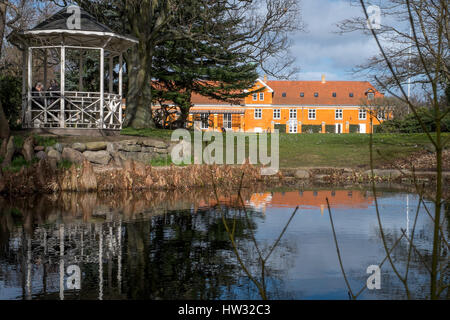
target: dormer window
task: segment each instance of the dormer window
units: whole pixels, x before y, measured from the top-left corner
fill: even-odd
[[[374,98],[374,92],[368,92],[367,95],[368,100],[373,100]]]
[[[282,94],[282,97],[286,97],[286,93],[284,91]]]
[[[253,101],[257,101],[258,99],[258,95],[259,94],[255,93],[252,95]]]
[[[315,96],[317,98],[319,95],[316,91],[314,94],[314,98]]]
[[[332,95],[335,99],[337,96],[336,92],[333,92]]]
[[[304,92],[301,92],[300,94],[300,98],[301,96],[303,99],[304,95]]]
[[[354,94],[353,93],[349,93],[349,97],[352,98],[354,97]]]

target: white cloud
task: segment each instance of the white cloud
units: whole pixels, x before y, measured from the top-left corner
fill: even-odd
[[[303,19],[307,26],[307,32],[300,32],[292,36],[293,45],[290,53],[297,57],[296,64],[301,70],[297,78],[304,79],[308,76],[315,76],[315,80],[318,74],[326,73],[330,75],[330,80],[335,77],[340,80],[349,80],[353,76],[347,73],[357,65],[362,63],[378,52],[375,42],[371,37],[358,33],[353,33],[342,35],[337,34],[338,29],[336,24],[346,19],[363,15],[360,7],[350,5],[350,1],[346,0],[302,0]]]

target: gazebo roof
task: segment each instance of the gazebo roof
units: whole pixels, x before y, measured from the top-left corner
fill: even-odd
[[[67,24],[68,20],[73,14],[65,8],[31,29],[13,33],[8,36],[8,40],[12,43],[20,47],[29,46],[58,46],[60,45],[99,48],[103,48],[110,51],[121,52],[138,42],[136,39],[130,36],[121,35],[116,33],[108,27],[98,22],[94,17],[84,10],[80,8],[80,19],[81,17],[80,29],[71,29]]]

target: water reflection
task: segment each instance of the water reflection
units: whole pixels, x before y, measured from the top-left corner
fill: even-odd
[[[267,264],[266,291],[270,299],[347,299],[347,291],[341,275],[326,209],[326,198],[330,199],[339,240],[351,284],[359,287],[367,280],[366,267],[379,263],[384,256],[374,213],[374,199],[370,192],[362,190],[291,190],[275,192],[257,192],[248,189],[241,192],[249,215],[244,215],[236,194],[220,192],[219,204],[212,191],[193,190],[189,193],[142,193],[86,194],[74,193],[22,199],[0,199],[0,299],[260,299],[257,288],[241,268],[226,231],[218,205],[226,211],[226,222],[235,228],[235,237],[240,256],[253,274],[259,272],[258,257],[254,249],[253,235],[262,251],[269,249],[285,226],[295,207],[299,205],[299,213],[293,220]],[[401,229],[409,224],[409,208],[417,204],[418,198],[413,195],[386,192],[381,196],[380,205],[385,211],[384,220],[390,241],[398,238]],[[400,284],[387,266],[383,271],[383,285],[381,290],[367,291],[361,298],[403,298]],[[415,256],[412,263],[411,272],[417,299],[426,296],[426,272]],[[423,214],[418,221],[416,241],[426,250],[429,245],[431,224]],[[408,249],[407,242],[401,242],[393,252],[398,262],[406,259]]]

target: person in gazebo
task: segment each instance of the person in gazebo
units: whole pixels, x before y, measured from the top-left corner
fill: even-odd
[[[41,82],[37,82],[33,88],[32,91],[33,101],[34,106],[39,108],[39,104],[43,108],[44,106],[43,92],[44,86]]]

